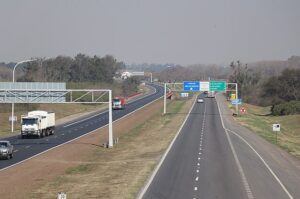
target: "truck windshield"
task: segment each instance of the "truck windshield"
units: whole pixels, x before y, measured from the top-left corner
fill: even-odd
[[[120,99],[113,99],[114,104],[115,103],[119,103],[120,101]]]
[[[6,147],[7,147],[7,143],[5,142],[0,142],[0,146],[1,148]]]
[[[22,124],[27,125],[32,125],[37,123],[37,121],[36,123],[37,119],[23,119],[22,122]]]

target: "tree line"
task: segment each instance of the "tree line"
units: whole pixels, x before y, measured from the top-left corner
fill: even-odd
[[[28,63],[23,67],[24,75],[18,78],[17,81],[34,82],[32,81],[63,82],[104,82],[111,83],[113,82],[113,78],[116,72],[117,71],[125,67],[124,62],[118,62],[113,56],[109,55],[102,57],[94,56],[93,58],[83,54],[77,54],[74,58],[66,56],[58,56],[55,58],[43,60],[42,58],[37,61]]]
[[[228,80],[231,82],[237,83],[239,87],[239,98],[242,98],[244,102],[258,105],[267,106],[271,106],[271,113],[274,115],[300,114],[300,68],[290,68],[288,67],[281,71],[281,74],[268,77],[262,75],[259,71],[249,68],[247,64],[243,64],[239,61],[235,62],[232,62],[230,66],[231,66],[232,72]]]

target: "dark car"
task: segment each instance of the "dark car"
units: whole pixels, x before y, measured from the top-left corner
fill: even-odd
[[[12,144],[8,141],[0,141],[0,157],[3,158],[9,159],[13,157],[13,145],[10,145]]]

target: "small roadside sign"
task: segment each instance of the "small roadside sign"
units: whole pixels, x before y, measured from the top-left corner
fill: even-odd
[[[280,130],[280,124],[273,124],[273,131],[275,132],[279,132]]]
[[[9,121],[11,122],[12,121],[16,122],[17,120],[17,116],[12,116],[14,117],[10,116],[9,117]]]
[[[57,199],[67,199],[67,195],[65,193],[61,192],[59,192],[57,196]]]
[[[242,104],[242,99],[235,99],[231,101],[232,105],[234,105],[238,104],[238,105]]]
[[[189,95],[189,93],[180,93],[181,97],[183,98],[187,98]]]
[[[236,98],[236,94],[232,93],[230,96],[230,100],[235,100]]]
[[[246,113],[246,111],[245,107],[241,107],[240,110],[240,111],[242,114]]]

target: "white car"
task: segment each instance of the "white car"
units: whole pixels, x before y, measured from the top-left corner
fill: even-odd
[[[3,158],[9,159],[13,157],[13,145],[10,145],[12,144],[8,141],[1,140],[0,143],[0,157]]]
[[[201,98],[198,98],[197,101],[197,103],[203,103],[205,101]]]

